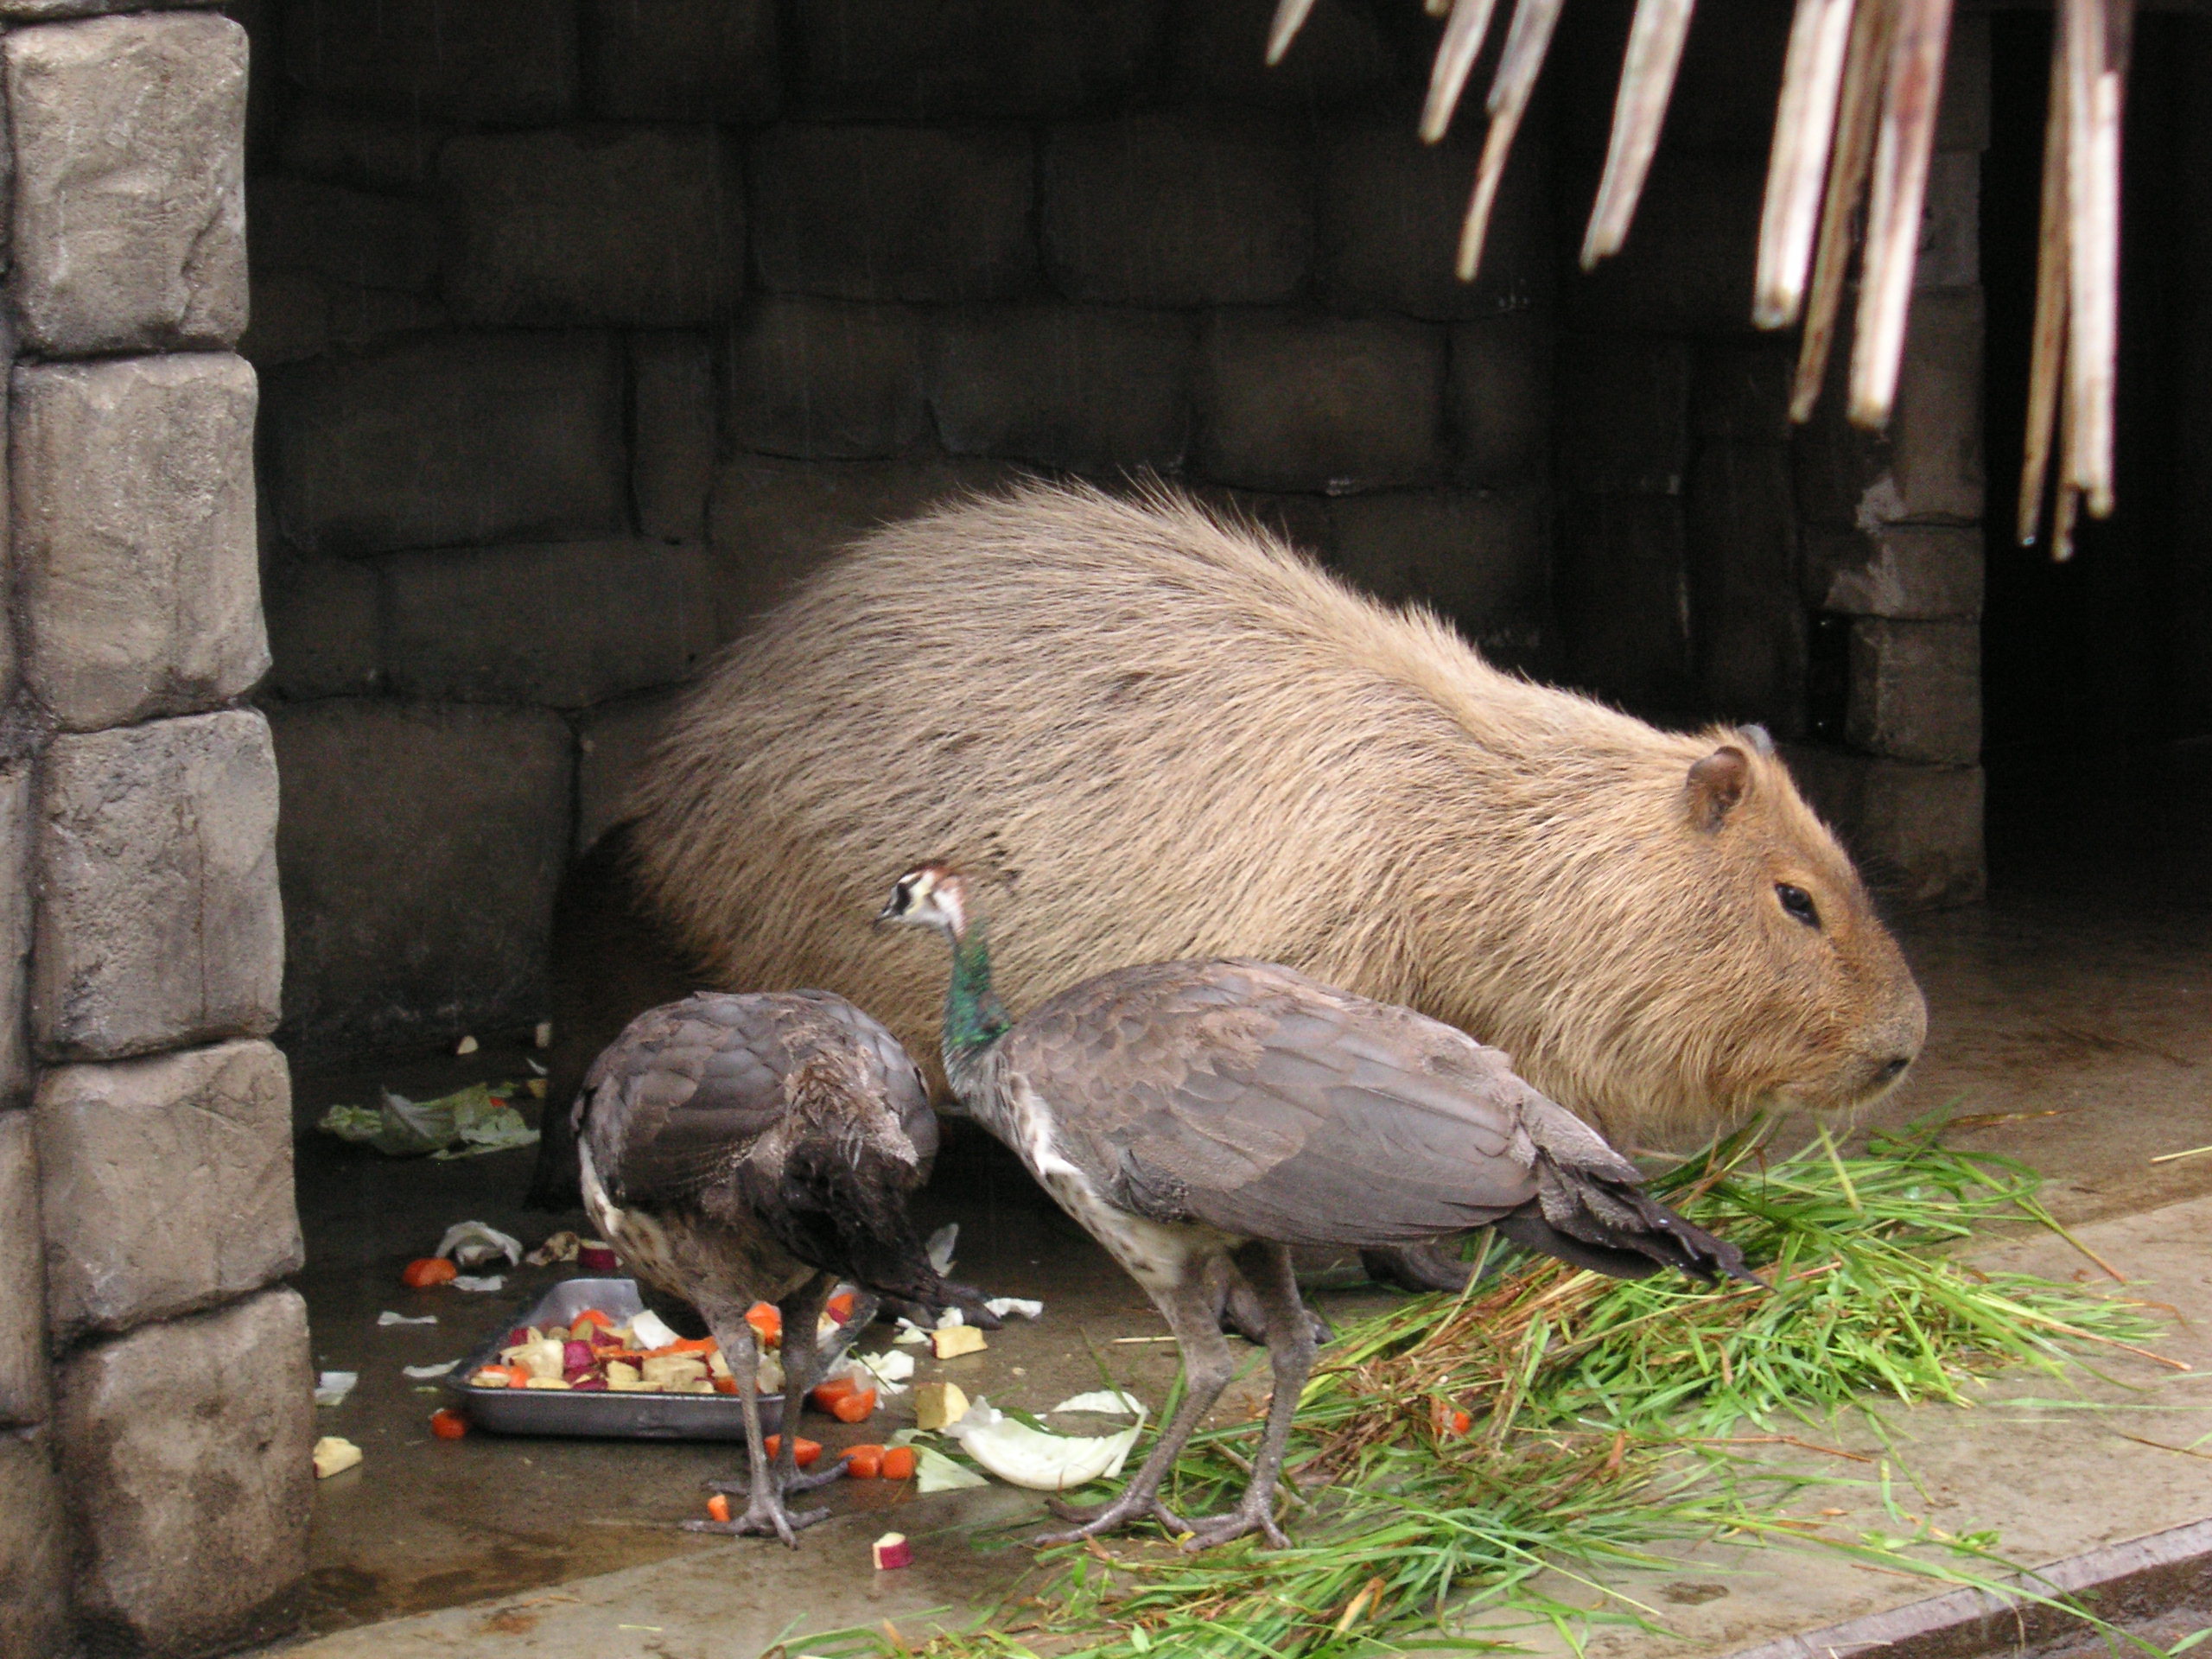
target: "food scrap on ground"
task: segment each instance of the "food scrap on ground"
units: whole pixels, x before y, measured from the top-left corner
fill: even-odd
[[[365,1145],[396,1158],[428,1154],[443,1161],[536,1144],[539,1132],[530,1128],[508,1099],[523,1086],[518,1082],[491,1085],[480,1083],[446,1096],[418,1103],[386,1089],[377,1107],[333,1105],[318,1122],[318,1128],[349,1142]]]
[[[988,1471],[1015,1485],[1038,1491],[1059,1491],[1118,1475],[1143,1428],[1142,1414],[1130,1427],[1106,1436],[1085,1437],[1059,1434],[1004,1414],[980,1396],[958,1418],[946,1424],[942,1432],[958,1441],[966,1453]]]
[[[401,1281],[410,1288],[425,1288],[450,1282],[458,1277],[458,1269],[453,1262],[442,1257],[435,1256],[411,1261],[402,1272]]]
[[[574,1230],[562,1230],[549,1236],[535,1249],[530,1251],[524,1259],[528,1265],[541,1267],[575,1261],[579,1254],[582,1241]]]
[[[920,1385],[915,1392],[916,1427],[922,1432],[937,1432],[963,1415],[969,1408],[968,1398],[957,1384],[947,1381]]]
[[[441,1408],[431,1414],[429,1421],[433,1434],[439,1439],[457,1440],[464,1437],[468,1430],[467,1420],[460,1413],[449,1408]]]
[[[1047,1415],[1074,1412],[1083,1412],[1115,1415],[1143,1415],[1144,1408],[1141,1402],[1126,1391],[1101,1389],[1071,1396],[1048,1409]]]
[[[341,1404],[358,1382],[358,1373],[348,1371],[324,1371],[320,1373],[314,1392],[314,1402],[319,1407],[334,1407]]]
[[[1044,1305],[1041,1300],[1007,1296],[988,1299],[984,1305],[990,1313],[1002,1319],[1010,1315],[1016,1315],[1033,1322],[1041,1318]]]
[[[426,1365],[412,1365],[403,1367],[403,1374],[412,1380],[425,1381],[438,1378],[449,1373],[461,1363],[457,1359],[437,1363]]]
[[[450,1258],[461,1268],[474,1268],[502,1256],[509,1265],[519,1265],[523,1258],[522,1246],[517,1239],[479,1220],[467,1220],[450,1226],[442,1236],[434,1255]]]
[[[729,1503],[727,1496],[718,1492],[709,1497],[706,1505],[707,1512],[710,1519],[720,1524],[728,1524],[731,1518]]]
[[[436,1325],[437,1318],[434,1313],[417,1316],[406,1316],[391,1310],[385,1310],[381,1313],[377,1322],[379,1326],[386,1326],[407,1325]]]
[[[326,1436],[318,1439],[314,1446],[312,1455],[315,1474],[318,1479],[328,1478],[360,1464],[364,1459],[359,1446],[340,1437]]]
[[[906,1535],[895,1531],[885,1534],[874,1541],[872,1550],[874,1568],[879,1571],[896,1570],[911,1566],[912,1557],[911,1545]]]
[[[453,1287],[458,1291],[482,1293],[496,1292],[504,1288],[505,1278],[503,1274],[480,1276],[461,1274],[449,1281]]]
[[[941,1327],[931,1334],[934,1354],[940,1360],[983,1351],[988,1347],[981,1330],[964,1325]]]

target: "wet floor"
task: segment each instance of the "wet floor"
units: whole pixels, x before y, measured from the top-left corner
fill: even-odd
[[[310,1263],[298,1281],[311,1306],[318,1366],[362,1374],[354,1395],[318,1419],[365,1449],[363,1466],[318,1486],[308,1629],[321,1633],[431,1609],[504,1598],[486,1617],[529,1623],[563,1585],[689,1554],[756,1583],[770,1630],[782,1613],[812,1623],[833,1605],[866,1618],[894,1608],[866,1570],[865,1539],[883,1529],[991,1540],[1037,1511],[1033,1498],[1008,1491],[917,1499],[906,1484],[841,1482],[823,1500],[842,1516],[794,1557],[772,1545],[687,1535],[676,1524],[701,1510],[700,1480],[732,1466],[731,1446],[620,1442],[432,1439],[427,1421],[442,1397],[400,1369],[461,1357],[563,1270],[523,1270],[496,1295],[401,1289],[397,1274],[456,1219],[480,1218],[534,1243],[559,1221],[519,1206],[529,1152],[439,1164],[394,1161],[303,1131],[298,1181]],[[2212,1141],[2212,747],[2151,780],[2115,774],[2108,798],[2037,797],[2032,780],[1996,779],[1992,798],[2012,829],[1992,843],[1999,886],[1991,904],[1906,922],[1903,936],[1932,1007],[1929,1047],[1910,1081],[1861,1127],[1892,1124],[1940,1109],[1956,1116],[1964,1144],[2017,1155],[2048,1174],[2053,1208],[2071,1221],[2142,1213],[2212,1191],[2212,1154],[2153,1161]],[[1013,1321],[984,1354],[919,1368],[1001,1403],[1039,1409],[1110,1377],[1156,1403],[1173,1376],[1173,1348],[1141,1294],[1046,1202],[1001,1149],[979,1137],[954,1136],[922,1209],[927,1223],[961,1222],[960,1277],[1046,1305],[1039,1325]],[[302,1130],[333,1100],[369,1101],[380,1083],[418,1096],[527,1070],[522,1042],[491,1038],[467,1061],[434,1055],[297,1082]],[[1023,1552],[947,1542],[892,1600],[915,1607],[994,1600],[1020,1577]],[[831,1446],[883,1438],[910,1414],[896,1403],[861,1428],[810,1417],[806,1433]],[[1255,1367],[1224,1409],[1250,1414],[1265,1391]],[[1372,1290],[1323,1295],[1332,1312],[1376,1305]],[[436,1314],[436,1325],[378,1325],[383,1311]]]

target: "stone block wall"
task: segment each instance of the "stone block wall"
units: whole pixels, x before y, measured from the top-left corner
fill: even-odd
[[[318,1055],[534,1019],[543,1011],[549,898],[566,855],[609,823],[676,684],[842,541],[953,493],[1026,473],[1172,476],[1269,520],[1377,592],[1438,604],[1502,659],[1534,667],[1552,660],[1548,407],[1554,269],[1545,135],[1523,139],[1483,282],[1457,284],[1448,262],[1474,159],[1465,137],[1429,150],[1411,132],[1427,42],[1389,6],[1324,4],[1281,72],[1261,69],[1267,0],[260,0],[251,15],[264,108],[249,181],[254,314],[243,350],[262,372],[265,578],[275,665],[265,699],[283,783],[280,861],[292,943],[283,994],[287,1043]]]
[[[1625,251],[1593,274],[1565,280],[1557,350],[1558,604],[1570,678],[1640,709],[1761,721],[1785,741],[1802,780],[1879,887],[1904,904],[1960,903],[1982,892],[1979,625],[1982,586],[1981,302],[1978,266],[1979,155],[1987,143],[1988,19],[1962,15],[1955,29],[1926,207],[1904,376],[1891,429],[1878,440],[1849,429],[1840,416],[1849,315],[1819,416],[1796,431],[1786,416],[1797,338],[1758,334],[1748,323],[1759,208],[1789,8],[1745,3],[1699,7],[1660,150]],[[1570,7],[1559,40],[1560,237],[1578,236],[1600,167],[1630,4],[1625,0]]]
[[[275,1046],[283,939],[276,863],[276,780],[269,720],[242,701],[265,673],[254,472],[257,374],[234,350],[248,317],[244,197],[248,40],[238,24],[208,10],[110,11],[92,0],[0,0],[0,54],[13,190],[8,221],[5,610],[0,652],[0,1652],[198,1655],[275,1633],[305,1565],[312,1414],[304,1306],[280,1281],[300,1265],[286,1061]]]
[[[281,865],[294,931],[284,995],[287,1041],[318,1056],[534,1020],[543,1011],[548,894],[563,857],[608,823],[675,685],[845,538],[963,489],[1027,473],[1167,476],[1263,517],[1378,594],[1437,605],[1496,658],[1667,718],[1740,717],[1823,746],[1808,767],[1886,885],[1916,900],[1976,891],[1980,823],[1899,807],[1881,822],[1947,825],[1934,842],[1874,835],[1867,792],[1955,803],[1972,766],[1979,466],[1975,181],[1987,56],[1981,23],[1961,22],[1930,204],[1910,377],[1889,442],[1785,421],[1793,343],[1749,331],[1750,267],[1787,16],[1761,0],[1701,6],[1657,167],[1625,254],[1587,278],[1571,266],[1603,145],[1630,0],[1576,5],[1507,179],[1480,282],[1460,285],[1449,270],[1480,121],[1431,149],[1410,132],[1434,29],[1389,0],[1327,0],[1279,72],[1259,68],[1267,0],[255,0],[248,16],[262,63],[249,190],[255,307],[244,351],[263,372],[264,575],[276,664],[265,700],[285,782]],[[1827,729],[1807,697],[1816,646],[1840,628],[1843,707]]]

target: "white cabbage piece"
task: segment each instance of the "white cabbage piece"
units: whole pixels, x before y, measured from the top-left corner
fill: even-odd
[[[923,1494],[983,1486],[988,1484],[982,1477],[932,1448],[916,1446],[916,1492]]]
[[[1143,1427],[1142,1416],[1128,1428],[1107,1436],[1081,1437],[1056,1434],[1005,1416],[979,1396],[958,1421],[947,1425],[944,1433],[957,1440],[969,1455],[987,1470],[1014,1484],[1038,1491],[1061,1491],[1119,1474]]]
[[[1049,1409],[1046,1415],[1067,1412],[1088,1412],[1105,1414],[1144,1416],[1145,1408],[1136,1397],[1125,1392],[1101,1389],[1071,1396]]]

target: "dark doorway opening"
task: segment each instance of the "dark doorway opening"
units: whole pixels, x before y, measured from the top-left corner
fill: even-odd
[[[1982,275],[1987,298],[1988,570],[1983,642],[1990,879],[1996,895],[2146,880],[2194,906],[2212,899],[2212,19],[2164,12],[2139,16],[2125,130],[2117,509],[2109,519],[2081,525],[2072,562],[2055,564],[2044,546],[2018,547],[2014,533],[2027,384],[2051,24],[2049,13],[2001,11],[1993,18],[1993,139],[1983,172]]]

